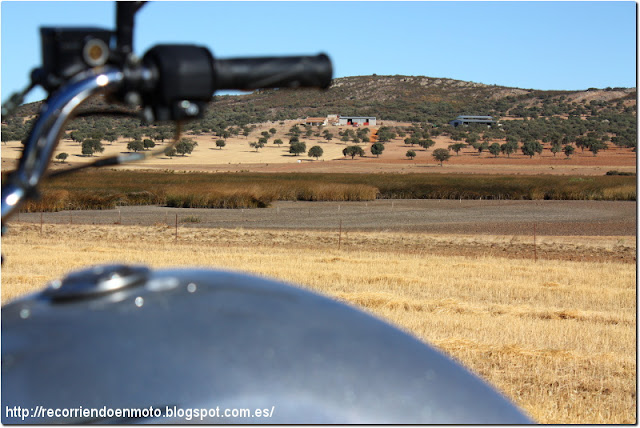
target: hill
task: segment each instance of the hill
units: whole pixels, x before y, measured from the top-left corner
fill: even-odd
[[[331,114],[376,116],[388,120],[408,122],[427,122],[437,125],[445,124],[460,114],[476,114],[506,117],[536,118],[542,116],[572,115],[591,116],[604,112],[635,115],[636,88],[619,88],[591,89],[583,91],[547,91],[513,88],[448,79],[419,76],[374,76],[339,77],[327,91],[265,90],[239,97],[218,97],[215,109],[224,110],[229,107],[238,112],[243,111],[261,116],[259,121],[291,119]]]
[[[233,122],[226,125],[241,125],[332,114],[351,115],[370,115],[389,120],[412,122],[428,122],[437,125],[446,123],[460,114],[478,114],[505,117],[536,118],[542,116],[574,115],[590,117],[604,112],[635,116],[637,95],[636,88],[622,88],[590,89],[583,91],[549,91],[514,88],[449,79],[420,76],[382,76],[372,75],[336,78],[328,90],[260,90],[249,94],[237,96],[216,96],[205,118],[193,124],[193,128],[205,128],[224,119]],[[24,118],[35,114],[40,103],[32,103],[20,107],[16,116]],[[100,100],[86,107],[92,109],[105,106]]]
[[[565,158],[551,147],[572,146],[576,153],[565,166],[590,166],[595,161],[604,168],[616,169],[620,166],[628,166],[625,170],[634,171],[637,136],[637,88],[610,88],[579,91],[546,91],[505,87],[450,79],[419,76],[371,76],[336,78],[328,90],[262,90],[239,96],[216,96],[202,119],[187,124],[183,132],[200,144],[197,155],[200,160],[182,157],[172,163],[158,162],[171,169],[179,162],[181,169],[200,169],[201,164],[222,165],[257,163],[270,164],[286,162],[299,163],[297,158],[289,158],[286,144],[291,136],[290,128],[304,118],[334,114],[378,117],[378,125],[386,126],[393,135],[384,155],[370,162],[400,162],[404,165],[408,146],[446,148],[456,142],[467,147],[449,162],[455,164],[472,163],[486,165],[490,145],[512,143],[515,150],[489,162],[493,164],[548,164],[551,157],[555,163]],[[160,144],[173,136],[173,126],[165,124],[142,126],[137,119],[93,116],[74,119],[67,127],[67,148],[76,162],[84,162],[78,143],[90,138],[107,142],[107,150],[126,151],[127,141],[150,138]],[[323,129],[301,129],[300,136],[309,143],[326,142],[321,134],[328,131],[334,133],[332,144],[324,146],[326,160],[340,158],[345,144],[357,143],[353,129],[327,127]],[[16,115],[2,121],[2,142],[19,141],[25,138],[29,124],[40,104],[34,103],[20,107]],[[461,114],[490,115],[499,121],[499,127],[467,126],[455,128],[447,123]],[[281,139],[285,142],[281,151],[271,144],[258,155],[246,145],[271,129],[278,132],[269,142]],[[525,143],[538,143],[545,151],[543,156],[519,154]],[[20,153],[19,143],[13,143],[15,150],[3,152],[3,169],[11,163],[10,157]],[[99,98],[82,107],[87,110],[102,110],[109,107]],[[227,141],[225,150],[210,147],[218,138]],[[419,153],[417,160],[427,162],[432,156]],[[596,156],[598,151],[607,150],[613,144],[619,148]],[[402,144],[413,136],[415,142]],[[497,168],[503,173],[514,172]],[[211,159],[201,157],[206,152]],[[600,159],[605,156],[611,157],[606,161]],[[372,133],[381,131],[372,127]]]

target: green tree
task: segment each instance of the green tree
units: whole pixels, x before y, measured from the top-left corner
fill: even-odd
[[[130,151],[136,152],[144,150],[144,145],[142,141],[140,140],[133,140],[127,144],[127,149]]]
[[[6,144],[6,142],[11,141],[14,134],[7,129],[9,128],[4,125],[2,125],[2,130],[0,134],[0,138],[2,142]]]
[[[273,137],[277,132],[278,131],[274,128],[270,128],[269,131],[269,132]]]
[[[479,135],[476,133],[472,133],[465,139],[466,143],[471,144],[476,143],[479,139]]]
[[[289,153],[291,153],[297,156],[302,153],[306,152],[306,144],[303,142],[295,142],[291,144],[290,143]]]
[[[440,162],[440,166],[443,166],[443,162],[449,160],[451,156],[451,155],[448,149],[438,148],[440,149],[435,149],[432,154],[435,159]]]
[[[65,152],[61,153],[60,153],[55,157],[59,162],[64,163],[65,161],[68,157],[68,153],[63,153]]]
[[[483,151],[488,150],[489,146],[487,142],[482,142],[484,143],[475,142],[477,143],[472,143],[473,147],[477,150],[480,155]]]
[[[226,146],[226,143],[224,139],[220,139],[216,140],[216,147],[218,147],[221,151],[222,149],[222,148]]]
[[[559,140],[554,140],[552,143],[551,148],[552,149],[550,149],[554,156],[555,157],[557,153],[563,151],[562,146]]]
[[[112,144],[114,142],[118,139],[118,135],[116,131],[115,130],[111,130],[104,133],[104,140],[105,140]]]
[[[387,142],[395,138],[396,138],[396,133],[389,128],[387,127],[381,127],[378,131],[377,136],[378,134],[378,141],[381,142]]]
[[[362,157],[365,155],[364,149],[363,151],[362,147],[353,145],[354,146],[349,146],[344,149],[343,150],[343,155],[346,156],[351,156],[353,160],[357,154],[358,155]]]
[[[167,140],[172,138],[173,134],[171,130],[166,127],[162,126],[164,127],[159,127],[156,131],[155,139],[162,141],[163,143],[165,139]]]
[[[87,156],[93,156],[94,152],[94,148],[89,144],[83,141],[81,151],[82,155]]]
[[[175,146],[176,152],[182,156],[184,156],[187,154],[191,154],[194,149],[197,145],[197,142],[193,141],[192,139],[186,138],[182,138]]]
[[[488,151],[496,157],[501,153],[501,145],[498,143],[494,143],[489,146]]]
[[[459,155],[459,151],[468,146],[464,143],[456,143],[454,144],[450,145],[449,144],[448,149],[452,150],[457,154],[455,155]]]
[[[584,152],[584,149],[589,147],[589,143],[587,137],[579,137],[575,139],[576,147],[577,147],[581,149],[581,152]]]
[[[316,160],[323,155],[323,149],[319,146],[314,146],[309,149],[308,154],[309,157],[314,157],[317,159]]]
[[[420,140],[419,138],[415,136],[412,136],[404,139],[405,144],[409,144],[412,148],[414,144],[418,144]]]
[[[75,130],[69,133],[69,138],[73,141],[78,143],[82,143],[87,137],[86,133],[80,130]]]
[[[414,157],[415,159],[416,153],[416,152],[412,150],[410,150],[406,152],[406,156],[412,160],[413,160]]]
[[[565,154],[568,159],[572,154],[573,154],[575,150],[573,146],[569,145],[565,145],[563,149],[563,151]]]
[[[287,135],[294,136],[299,136],[301,133],[301,131],[298,125],[293,125],[289,130],[287,134]]]
[[[419,140],[418,144],[426,150],[427,150],[434,145],[435,145],[435,141],[432,140],[428,138],[427,139],[423,139]]]
[[[510,154],[514,153],[517,149],[518,145],[517,141],[508,141],[500,146],[501,151],[509,157],[510,157]]]
[[[249,143],[250,147],[257,149],[256,150],[257,153],[259,149],[264,147],[265,143],[264,143],[263,139],[258,140],[260,141]]]
[[[144,141],[143,139],[143,146],[145,150],[148,149],[154,148],[155,147],[155,143],[153,140],[149,139],[145,139]]]
[[[280,139],[275,139],[274,142],[274,144],[279,145],[283,144],[283,141]]]
[[[356,132],[358,138],[364,142],[368,142],[370,139],[370,135],[369,137],[370,132],[369,128],[365,128],[359,128]]]
[[[82,154],[86,156],[93,156],[94,153],[98,152],[100,153],[104,151],[104,148],[102,144],[99,140],[90,138],[82,141]]]
[[[535,140],[528,140],[523,143],[523,145],[521,149],[523,154],[526,155],[530,156],[531,159],[536,153],[541,154],[543,150],[543,147],[540,142],[539,142]]]
[[[376,155],[376,157],[379,157],[380,154],[382,154],[385,148],[385,145],[383,144],[378,142],[373,144],[370,149],[372,154]]]
[[[605,150],[609,147],[608,146],[605,142],[599,141],[593,141],[589,146],[589,152],[590,150],[593,154],[595,157],[600,150]]]
[[[177,155],[177,151],[174,147],[170,147],[166,149],[164,153],[170,158]]]

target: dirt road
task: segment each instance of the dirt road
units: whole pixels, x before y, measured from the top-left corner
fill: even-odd
[[[74,224],[113,224],[134,225],[175,224],[177,214],[179,226],[216,228],[336,230],[341,225],[346,230],[395,231],[449,234],[532,235],[534,226],[538,235],[559,236],[636,236],[636,202],[570,201],[422,200],[377,200],[368,202],[275,202],[270,208],[256,209],[184,209],[149,206],[121,207],[114,210],[90,211],[67,211],[43,214],[43,223]],[[40,223],[40,213],[22,213],[18,220],[33,223]]]

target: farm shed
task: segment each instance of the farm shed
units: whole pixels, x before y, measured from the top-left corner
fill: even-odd
[[[325,117],[307,117],[305,120],[305,124],[308,125],[316,126],[323,125],[327,125],[328,119]]]
[[[449,122],[449,124],[455,127],[462,125],[467,125],[473,123],[492,125],[496,123],[491,116],[471,116],[461,115],[454,120]]]
[[[344,125],[367,126],[376,126],[376,117],[359,117],[343,116],[339,116],[339,125]]]

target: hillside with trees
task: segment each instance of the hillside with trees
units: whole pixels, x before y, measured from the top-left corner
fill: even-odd
[[[335,79],[329,90],[262,90],[239,96],[216,96],[203,119],[186,124],[185,131],[190,134],[211,133],[224,139],[234,135],[248,135],[253,124],[333,114],[361,116],[375,116],[382,120],[414,123],[412,135],[419,141],[443,134],[462,144],[478,145],[478,150],[490,149],[483,146],[483,141],[502,139],[531,145],[534,141],[551,144],[559,152],[569,144],[583,150],[595,147],[594,155],[611,144],[635,148],[637,139],[637,88],[620,88],[590,89],[583,91],[546,91],[503,87],[449,79],[418,76],[384,76],[370,75]],[[138,119],[107,116],[78,117],[67,126],[67,137],[80,143],[90,139],[108,144],[121,137],[137,141],[163,141],[173,136],[173,124],[143,125]],[[40,103],[30,103],[19,108],[17,115],[2,120],[2,141],[23,140]],[[476,126],[453,128],[447,123],[461,114],[470,115],[490,115],[501,122],[499,127]],[[114,106],[108,106],[100,98],[85,106],[84,110],[113,110]],[[510,147],[505,147],[500,153],[511,154]]]

